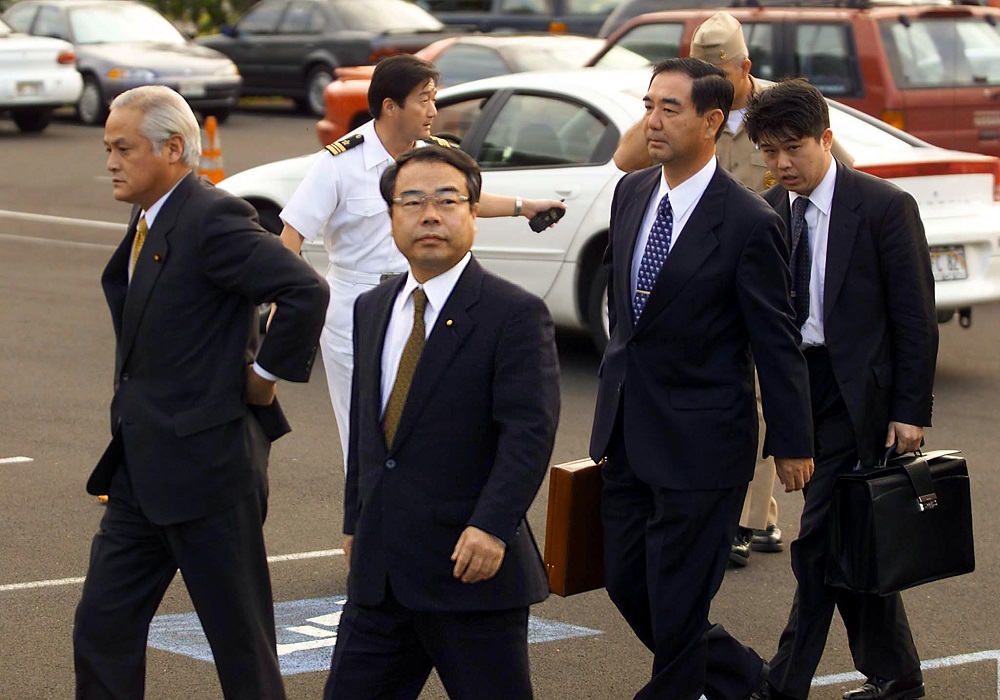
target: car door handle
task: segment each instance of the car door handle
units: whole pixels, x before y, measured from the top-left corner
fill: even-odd
[[[555,188],[557,194],[566,199],[574,199],[580,190],[579,186],[574,184]]]

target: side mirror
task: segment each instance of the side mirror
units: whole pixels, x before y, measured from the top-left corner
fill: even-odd
[[[226,36],[233,38],[237,37],[237,31],[235,26],[227,24],[224,24],[220,29],[221,33]]]

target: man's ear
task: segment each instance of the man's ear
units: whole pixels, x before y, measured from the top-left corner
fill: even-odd
[[[389,115],[394,114],[396,110],[399,106],[392,98],[385,98],[382,103],[382,115]]]
[[[183,157],[184,148],[185,144],[182,136],[178,134],[172,134],[166,141],[163,147],[165,150],[169,162],[173,163],[180,162]]]
[[[824,149],[824,150],[829,151],[831,150],[834,138],[832,130],[833,129],[827,128],[823,133],[820,138],[820,143]]]
[[[708,111],[706,115],[706,122],[708,129],[708,135],[714,142],[717,134],[725,118],[722,110],[718,108],[715,108]]]

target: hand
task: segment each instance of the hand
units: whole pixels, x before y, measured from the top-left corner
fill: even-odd
[[[523,199],[522,206],[521,215],[530,220],[536,215],[551,208],[566,209],[565,203],[558,200],[542,199]]]
[[[775,457],[774,459],[777,476],[784,487],[786,493],[803,489],[814,473],[814,463],[813,458],[785,458]]]
[[[246,371],[247,375],[246,384],[246,402],[251,405],[267,406],[274,402],[276,394],[276,382],[270,381],[257,374],[252,365],[247,365]]]
[[[923,427],[903,423],[894,421],[890,421],[888,428],[885,445],[886,449],[895,445],[895,451],[900,454],[915,451],[920,447],[923,441],[924,433]]]
[[[504,558],[506,544],[484,531],[469,525],[462,533],[455,546],[451,559],[455,564],[453,571],[453,576],[468,584],[481,582],[491,579],[498,571]]]
[[[344,538],[342,547],[344,551],[345,559],[347,564],[348,572],[350,572],[351,564],[351,557],[354,535],[345,535]]]

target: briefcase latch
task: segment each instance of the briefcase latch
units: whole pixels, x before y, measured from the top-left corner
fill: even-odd
[[[921,512],[936,508],[939,506],[938,501],[935,491],[927,494],[919,495],[917,499],[919,508]]]

